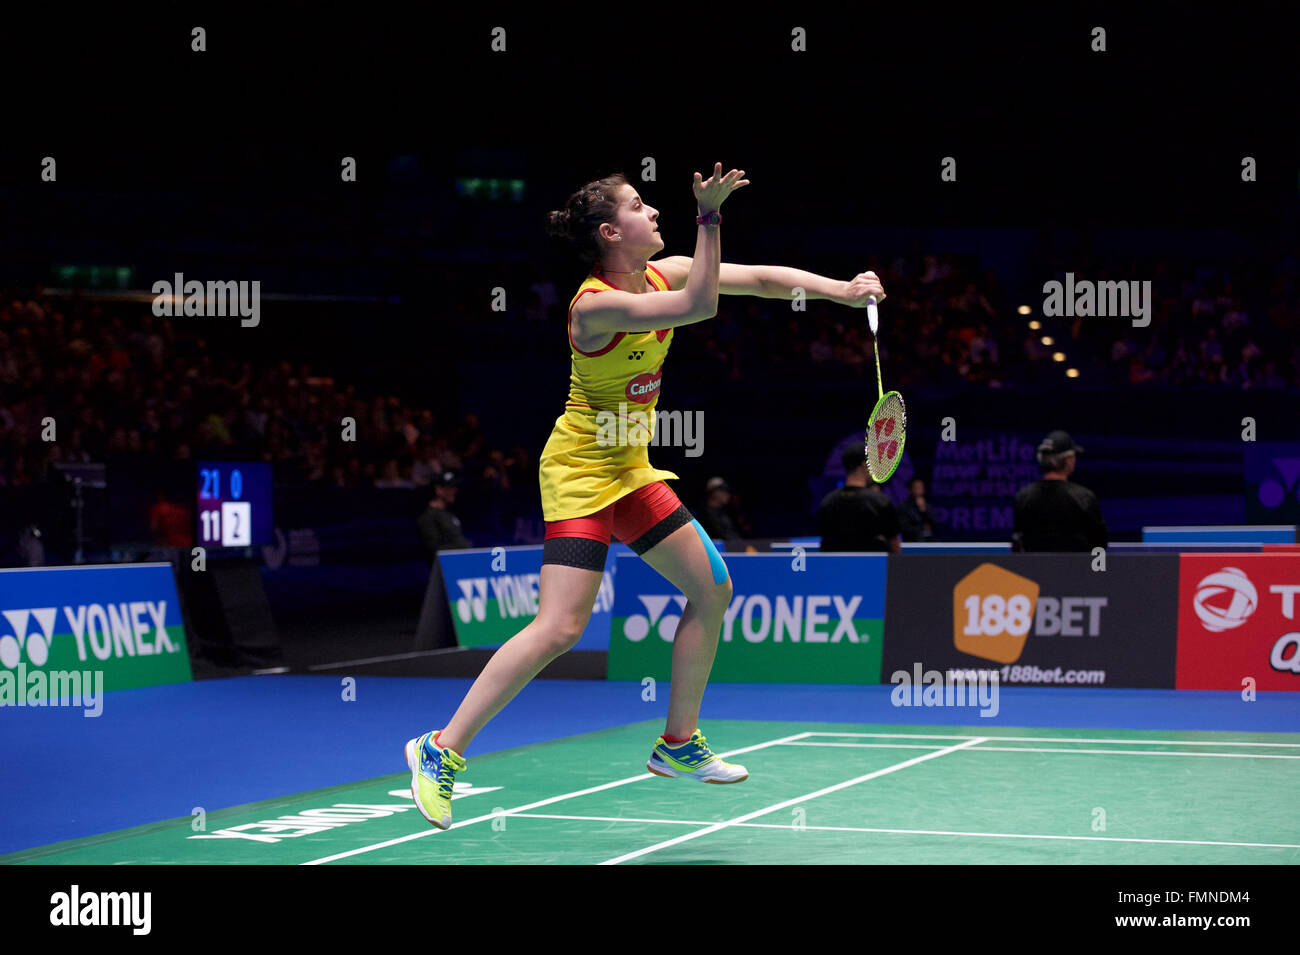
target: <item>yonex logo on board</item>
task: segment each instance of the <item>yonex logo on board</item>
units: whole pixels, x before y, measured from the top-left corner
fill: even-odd
[[[724,615],[721,636],[723,642],[741,641],[756,644],[770,640],[774,643],[867,643],[871,635],[860,633],[855,622],[855,615],[863,598],[860,594],[797,595],[733,594],[732,600]],[[671,643],[687,598],[679,595],[637,595],[647,613],[628,616],[624,622],[623,633],[629,641],[640,642],[652,633]],[[676,602],[678,613],[666,613],[671,602]]]
[[[462,594],[455,602],[456,613],[462,623],[483,622],[487,619],[489,592],[496,605],[498,618],[513,618],[537,614],[539,610],[539,593],[540,575],[536,573],[525,574],[503,574],[491,577],[458,579],[454,582]],[[594,606],[596,612],[612,608],[613,594],[612,575],[604,573]]]
[[[179,652],[179,648],[172,642],[166,628],[166,601],[144,600],[104,604],[94,603],[62,607],[64,626],[59,632],[71,632],[81,661],[85,662],[91,656],[100,661],[111,659]],[[11,669],[18,665],[24,652],[29,662],[38,667],[46,664],[59,619],[59,610],[55,607],[0,610],[5,623],[0,629],[0,664]]]

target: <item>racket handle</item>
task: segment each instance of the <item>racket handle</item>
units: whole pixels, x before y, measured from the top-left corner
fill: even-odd
[[[867,314],[870,328],[873,335],[876,335],[878,328],[878,312],[875,296],[869,296],[867,302]]]

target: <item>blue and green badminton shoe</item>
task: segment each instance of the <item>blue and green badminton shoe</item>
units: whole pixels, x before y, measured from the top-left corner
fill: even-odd
[[[455,774],[467,769],[467,761],[449,748],[436,746],[434,741],[435,731],[407,742],[405,749],[406,762],[412,773],[411,790],[414,802],[421,813],[432,825],[445,830],[451,827],[451,802]]]
[[[665,777],[687,777],[708,783],[722,784],[739,782],[748,778],[748,772],[744,766],[726,762],[710,750],[704,736],[697,727],[688,741],[680,744],[669,744],[661,734],[646,765],[650,772]]]

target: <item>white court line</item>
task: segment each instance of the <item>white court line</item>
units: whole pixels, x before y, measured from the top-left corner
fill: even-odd
[[[1055,835],[990,833],[934,830],[803,825],[796,827],[791,824],[764,824],[747,822],[728,824],[735,827],[774,829],[792,831],[797,829],[869,833],[976,837],[989,838],[1125,842],[1182,845],[1205,845],[1239,847],[1300,848],[1300,844],[1287,844],[1165,839],[1147,839],[1131,837],[1102,837]],[[586,821],[658,823],[672,825],[709,826],[714,824],[705,822],[661,819],[630,819],[617,817],[577,816],[520,813],[515,818],[535,818]]]
[[[1148,739],[1130,740],[1095,738],[1051,737],[1018,737],[982,736],[978,739],[996,742],[1052,742],[1056,743],[1071,742],[1136,745],[1229,746],[1242,746],[1300,748],[1300,743],[1282,743],[1215,741],[1161,740]],[[803,736],[825,736],[851,738],[945,739],[969,740],[977,737],[958,735],[938,735],[920,734],[807,732]]]
[[[905,761],[823,789],[745,814],[722,823],[718,823],[697,831],[610,859],[599,864],[604,865],[617,864],[693,839],[718,831],[729,826],[747,822],[751,819],[861,783],[977,744],[984,741],[985,737],[975,737],[964,742]]]
[[[782,745],[792,745],[826,747],[871,748],[887,748],[936,750],[945,748],[944,744],[900,744],[878,743],[852,743],[809,741],[793,741]]]
[[[547,814],[523,812],[512,814],[511,818],[521,818],[544,819],[611,822],[623,823],[628,822],[697,826],[701,827],[713,825],[711,821],[691,821],[672,819],[662,819],[623,817],[610,817],[571,815]]]
[[[977,751],[1021,752],[1087,753],[1106,754],[1186,757],[1201,757],[1293,759],[1300,759],[1300,755],[1248,753],[1219,753],[1117,750],[1064,748],[995,747],[980,746]]]
[[[460,822],[456,822],[447,830],[431,827],[420,832],[301,863],[303,865],[318,865],[380,849],[425,837],[439,832],[462,828],[478,823],[598,792],[646,779],[660,778],[649,772],[576,791],[559,795],[500,812],[489,813]],[[718,754],[723,757],[734,756],[803,738],[808,733],[801,733]]]
[[[1045,748],[980,746],[967,751],[972,752],[989,752],[1073,753],[1096,754],[1140,755],[1191,757],[1210,757],[1300,759],[1300,755],[1278,754],[1181,752],[1092,749],[1072,748]],[[797,746],[870,748],[940,749],[940,746],[913,744],[841,743],[812,741],[792,741],[782,745]]]

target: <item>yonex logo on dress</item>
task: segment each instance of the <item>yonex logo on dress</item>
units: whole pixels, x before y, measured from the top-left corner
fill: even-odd
[[[641,360],[645,354],[644,350],[631,351],[628,356],[628,360]]]

